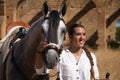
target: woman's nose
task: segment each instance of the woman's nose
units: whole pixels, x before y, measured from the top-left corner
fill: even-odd
[[[82,41],[82,36],[80,36],[80,41]]]

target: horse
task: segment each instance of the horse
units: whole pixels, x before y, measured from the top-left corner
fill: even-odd
[[[66,30],[66,26],[64,21],[63,18],[66,12],[66,2],[64,2],[61,6],[60,11],[56,10],[50,10],[49,5],[48,7],[47,2],[44,2],[42,10],[43,14],[39,19],[32,24],[25,37],[21,40],[15,44],[14,45],[10,50],[6,60],[5,59],[5,63],[1,66],[4,66],[2,67],[4,71],[3,74],[3,79],[1,80],[34,80],[33,76],[35,72],[35,55],[38,54],[38,50],[40,46],[39,45],[41,41],[47,40],[48,44],[44,52],[43,50],[42,58],[44,65],[46,68],[51,69],[55,67],[59,61],[59,56],[61,52],[63,44],[65,38]]]

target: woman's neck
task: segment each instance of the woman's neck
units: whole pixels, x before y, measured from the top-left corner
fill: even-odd
[[[70,47],[69,48],[69,49],[75,58],[77,62],[79,62],[82,52],[82,48]]]
[[[69,47],[69,49],[71,52],[72,53],[78,55],[80,55],[82,52],[82,47],[76,47],[73,46]]]

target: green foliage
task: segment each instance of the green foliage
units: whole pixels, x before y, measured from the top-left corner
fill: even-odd
[[[113,40],[111,40],[108,44],[107,42],[108,47],[112,49],[118,49],[120,46],[120,45],[117,41]]]
[[[120,41],[120,27],[117,27],[116,30],[116,40],[119,41]]]

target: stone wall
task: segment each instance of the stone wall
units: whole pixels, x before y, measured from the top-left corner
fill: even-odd
[[[0,1],[0,38],[1,40],[2,29],[2,25],[4,13],[4,1]]]
[[[100,48],[106,47],[106,41],[109,35],[110,37],[111,35],[111,39],[115,39],[115,31],[116,33],[115,21],[120,15],[120,1],[118,0],[67,0],[67,12],[64,18],[67,26],[69,26],[74,23],[80,23],[84,25],[87,31],[88,42],[87,40],[88,45],[92,46],[96,46],[102,47]],[[45,0],[16,0],[8,1],[10,0],[5,0],[6,8],[4,8],[6,13],[4,13],[4,16],[6,16],[6,24],[7,26],[3,26],[1,27],[7,28],[8,25],[13,22],[16,21],[21,21],[25,22],[29,24],[31,24],[36,20],[42,15],[41,8],[42,10],[42,5]],[[64,1],[62,0],[46,0],[48,1],[48,5],[52,8],[50,9],[59,9],[61,4]],[[2,30],[3,33],[6,30]],[[67,45],[68,40],[68,38],[66,43]],[[1,36],[5,36],[5,34]]]

